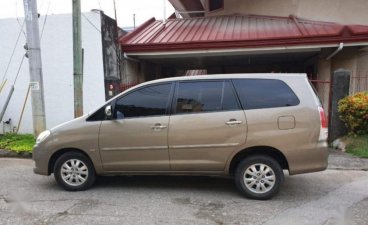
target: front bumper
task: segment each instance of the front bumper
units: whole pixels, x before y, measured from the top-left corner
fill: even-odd
[[[48,167],[49,161],[49,156],[45,150],[46,149],[42,149],[42,147],[38,145],[33,146],[33,150],[32,157],[35,163],[35,167],[33,170],[35,174],[44,175],[48,176],[49,175],[50,175]]]

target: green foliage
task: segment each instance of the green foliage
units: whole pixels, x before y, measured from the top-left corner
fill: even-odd
[[[35,143],[35,139],[33,135],[29,134],[21,134],[7,133],[3,135],[0,135],[0,149],[2,149],[11,150],[19,153],[22,152],[32,152],[33,146]]]
[[[355,135],[356,136],[349,136],[347,139],[346,144],[346,151],[349,153],[359,157],[368,158],[368,135],[363,135],[359,136]]]
[[[340,118],[345,124],[349,130],[351,134],[368,134],[368,92],[359,92],[354,95],[346,97],[340,100],[338,104],[338,110],[340,114]]]

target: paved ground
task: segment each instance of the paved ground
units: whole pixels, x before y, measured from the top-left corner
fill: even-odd
[[[368,161],[347,157],[334,153],[331,158],[331,169],[318,173],[294,176],[287,176],[281,192],[278,196],[268,201],[256,201],[243,198],[237,192],[232,180],[220,178],[194,177],[111,177],[101,178],[92,190],[82,192],[72,193],[61,190],[56,184],[53,177],[35,176],[32,171],[33,163],[30,159],[20,159],[0,158],[0,224],[32,224],[36,225],[49,224],[280,224],[284,225],[293,224],[329,225],[338,224],[361,225],[368,224],[368,172],[363,170],[351,170],[367,167]],[[339,161],[345,163],[346,169],[339,165]],[[354,168],[348,167],[352,164]]]

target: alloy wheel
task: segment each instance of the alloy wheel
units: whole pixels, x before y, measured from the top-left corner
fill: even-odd
[[[84,162],[78,159],[70,159],[68,160],[62,164],[60,172],[61,177],[66,184],[73,186],[78,186],[83,185],[86,181],[88,177],[88,168]]]

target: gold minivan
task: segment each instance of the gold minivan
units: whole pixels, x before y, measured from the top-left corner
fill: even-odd
[[[237,74],[178,77],[156,80],[140,84],[118,95],[93,112],[43,132],[38,137],[32,154],[35,164],[34,173],[45,175],[53,173],[58,185],[69,191],[76,191],[88,189],[92,186],[97,175],[130,175],[157,174],[230,176],[234,178],[236,186],[246,197],[256,199],[269,199],[278,192],[284,179],[283,170],[288,170],[290,175],[326,170],[328,153],[326,144],[327,126],[323,108],[305,74],[276,74]]]

